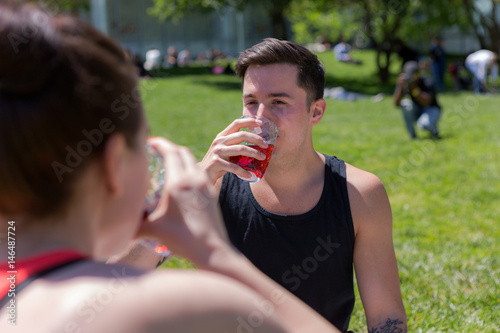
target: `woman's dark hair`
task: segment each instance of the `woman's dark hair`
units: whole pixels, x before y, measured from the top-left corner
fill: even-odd
[[[325,71],[324,67],[316,55],[304,47],[289,41],[285,41],[272,38],[267,38],[260,43],[242,52],[239,57],[235,66],[235,70],[238,76],[243,79],[248,68],[252,65],[266,65],[284,63],[295,65],[298,67],[297,85],[307,91],[308,101],[309,105],[318,99],[323,98],[325,82]]]
[[[121,47],[88,24],[69,16],[54,16],[34,5],[5,5],[0,5],[0,213],[6,215],[23,213],[31,216],[42,217],[56,212],[65,206],[72,193],[72,185],[87,163],[101,155],[106,142],[112,133],[121,133],[126,139],[128,146],[133,147],[142,119],[142,108],[137,88],[137,76],[135,67],[126,57]]]

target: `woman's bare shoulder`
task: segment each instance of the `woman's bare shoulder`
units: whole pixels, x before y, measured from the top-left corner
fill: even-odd
[[[281,326],[269,305],[252,290],[231,279],[215,273],[196,270],[170,270],[164,269],[152,272],[139,274],[135,271],[124,266],[112,265],[105,267],[99,265],[87,275],[70,278],[59,277],[58,282],[51,279],[38,281],[24,291],[19,299],[19,305],[22,309],[24,319],[19,319],[18,328],[40,332],[91,332],[100,331],[133,332],[155,332],[159,329],[167,331],[198,332],[218,332],[244,330],[249,327],[257,331],[282,332]],[[258,328],[253,327],[255,319],[249,314],[258,314],[259,319]],[[101,273],[106,268],[106,274]],[[6,323],[0,323],[1,328]]]
[[[269,309],[268,303],[252,290],[230,278],[211,272],[196,270],[160,270],[140,277],[131,283],[123,297],[121,305],[110,310],[109,317],[122,318],[124,313],[129,314],[129,327],[135,327],[142,332],[146,328],[159,329],[163,331],[184,332],[219,332],[244,330],[250,327],[256,331],[283,332],[277,318],[273,316],[273,311]],[[252,327],[254,319],[248,316],[259,313],[259,328]]]

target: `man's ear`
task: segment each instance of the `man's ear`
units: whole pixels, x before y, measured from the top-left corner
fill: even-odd
[[[127,147],[126,141],[123,135],[119,134],[112,134],[105,144],[103,155],[103,179],[108,190],[114,195],[119,195],[124,189],[123,183],[125,176],[125,155]]]
[[[312,114],[311,120],[311,124],[314,125],[318,124],[322,118],[325,112],[326,108],[326,101],[322,98],[317,100],[311,105],[311,116]]]

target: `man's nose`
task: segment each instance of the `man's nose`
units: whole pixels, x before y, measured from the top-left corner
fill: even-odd
[[[269,116],[270,111],[269,107],[266,106],[265,103],[260,103],[257,111],[256,116],[261,117],[263,117],[269,119],[268,114]]]

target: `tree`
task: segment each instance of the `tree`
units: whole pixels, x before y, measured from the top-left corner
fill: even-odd
[[[271,33],[273,37],[286,40],[289,39],[287,27],[286,20],[284,13],[289,6],[293,0],[274,0],[270,1],[266,0],[259,1],[264,5],[268,12],[270,16],[271,22]]]
[[[491,0],[476,1],[470,0],[463,0],[466,16],[473,28],[473,30],[480,43],[481,48],[491,50],[495,52],[500,52],[500,25],[498,21],[500,5],[497,1]]]
[[[71,13],[76,15],[80,9],[89,10],[90,7],[89,0],[15,0],[17,1],[11,0],[14,2],[22,3],[23,2],[32,2],[36,3],[47,10],[54,13],[67,12]]]
[[[318,1],[313,1],[293,1],[286,11],[286,15],[292,25],[293,40],[302,44],[310,44],[317,40],[321,37],[331,42],[339,40],[341,36],[346,39],[350,39],[354,38],[359,30],[359,25],[355,18],[354,13],[347,9],[341,9],[335,10]]]
[[[268,12],[271,25],[271,35],[276,38],[283,39],[288,39],[286,20],[283,13],[293,0],[275,0],[271,1],[265,0],[258,0],[250,2],[243,0],[154,0],[154,5],[148,9],[148,13],[162,20],[170,19],[177,20],[187,16],[191,13],[196,12],[206,12],[214,10],[221,10],[227,7],[231,7],[241,11],[248,5],[259,5],[264,7]]]
[[[293,11],[290,15],[294,32],[305,22],[310,22],[310,26],[318,27],[318,23],[331,23],[330,27],[321,27],[324,31],[317,29],[316,34],[326,35],[330,40],[335,40],[342,36],[345,40],[355,39],[366,45],[372,45],[376,50],[376,60],[379,78],[383,82],[387,82],[389,78],[389,70],[395,42],[398,37],[398,34],[410,11],[410,0],[393,1],[381,0],[365,0],[351,1],[341,0],[334,2],[308,0],[291,7]],[[315,14],[311,16],[307,8],[311,8]],[[322,20],[310,21],[321,17]]]
[[[292,29],[299,39],[308,35],[303,31],[311,27],[316,35],[325,35],[334,40],[341,35],[346,39],[353,39],[361,44],[370,46],[376,49],[376,62],[380,81],[386,83],[390,76],[389,70],[396,48],[396,43],[399,39],[407,41],[411,40],[427,44],[445,28],[454,25],[465,28],[468,24],[460,2],[473,0],[443,0],[439,1],[431,0],[361,0],[354,1],[344,0],[338,0],[334,2],[325,0],[301,0],[290,7],[289,16],[292,22]],[[299,42],[306,43],[305,39]]]
[[[376,62],[378,69],[379,80],[384,83],[388,81],[390,72],[391,56],[395,49],[395,43],[398,38],[398,31],[400,30],[404,20],[408,20],[408,14],[410,11],[410,0],[390,1],[379,1],[361,0],[361,9],[362,30],[366,35],[371,44],[375,46],[376,50]]]
[[[154,0],[154,3],[152,7],[148,8],[148,14],[156,17],[162,21],[169,19],[171,19],[175,21],[189,16],[193,12],[201,13],[208,12],[215,10],[220,10],[226,7],[232,7],[238,10],[242,10],[245,5],[244,0]]]

